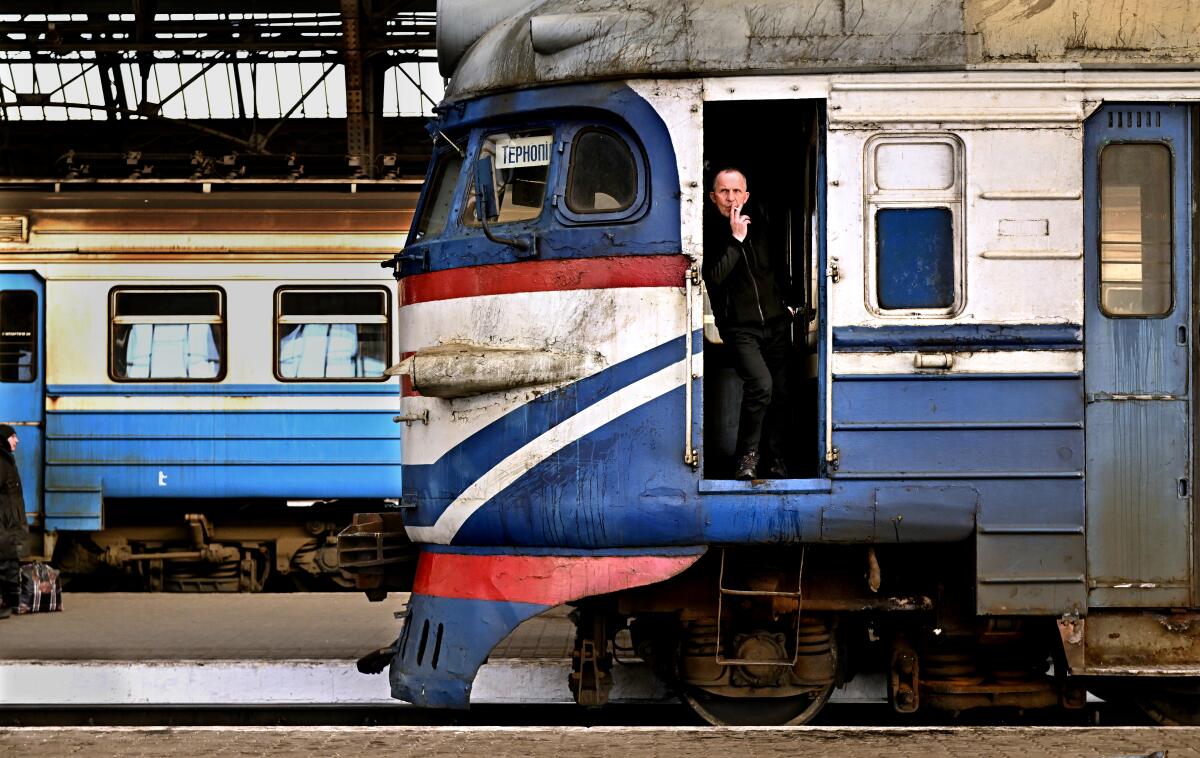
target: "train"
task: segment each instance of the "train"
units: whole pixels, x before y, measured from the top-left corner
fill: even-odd
[[[401,495],[397,378],[385,372],[398,361],[394,279],[380,266],[404,241],[416,196],[412,181],[325,181],[108,178],[12,179],[0,188],[0,417],[18,430],[17,458],[25,488],[33,555],[54,561],[69,588],[130,591],[241,592],[345,589],[352,584],[337,569],[336,537],[357,510],[389,508]]]
[[[440,0],[439,62],[450,83],[429,130],[438,142],[404,250],[395,257],[403,403],[403,492],[398,510],[358,514],[339,542],[342,566],[370,593],[396,587],[393,550],[411,540],[421,551],[397,642],[361,665],[387,670],[394,697],[425,707],[464,708],[488,652],[521,622],[560,604],[573,605],[577,631],[569,683],[580,705],[604,704],[615,664],[639,657],[709,724],[797,725],[815,718],[835,690],[858,676],[878,676],[895,711],[1082,708],[1088,692],[1132,703],[1163,723],[1200,724],[1200,584],[1197,580],[1195,344],[1200,4],[1092,0],[834,3],[806,0],[653,2]],[[800,296],[788,333],[787,474],[738,480],[732,465],[742,382],[712,317],[703,276],[705,213],[716,174],[738,167]]]

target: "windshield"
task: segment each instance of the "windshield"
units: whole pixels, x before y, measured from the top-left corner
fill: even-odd
[[[532,131],[492,134],[486,138],[481,153],[495,155],[499,204],[497,224],[502,224],[538,218],[544,205],[553,137],[550,129]],[[475,191],[472,183],[463,213],[463,223],[476,228],[480,223],[475,214]]]

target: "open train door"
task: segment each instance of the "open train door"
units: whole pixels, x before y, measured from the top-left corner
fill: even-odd
[[[1191,286],[1194,115],[1190,106],[1165,104],[1109,104],[1098,110],[1085,124],[1084,165],[1085,209],[1085,330],[1087,559],[1090,607],[1186,607],[1192,605],[1191,346]]]
[[[42,325],[44,321],[44,281],[34,273],[0,272],[0,421],[14,427],[20,441],[15,455],[22,481],[26,509],[31,520],[40,518],[42,506],[44,447],[44,342]]]

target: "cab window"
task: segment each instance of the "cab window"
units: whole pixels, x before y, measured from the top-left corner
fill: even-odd
[[[586,129],[575,138],[567,181],[566,202],[570,211],[579,214],[615,213],[631,208],[638,196],[638,171],[634,155],[628,144],[612,131],[605,129]]]
[[[530,131],[492,134],[485,138],[481,150],[482,154],[493,154],[497,177],[498,217],[494,224],[503,224],[534,219],[540,215],[545,201],[550,162],[553,144],[553,133],[549,130]],[[475,212],[476,196],[472,180],[462,217],[463,223],[472,228],[480,225]]]

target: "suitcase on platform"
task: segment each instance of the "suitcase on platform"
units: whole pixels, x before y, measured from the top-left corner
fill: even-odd
[[[22,614],[58,611],[62,610],[61,586],[58,571],[50,566],[39,561],[20,565],[20,578],[19,597],[16,612]]]

